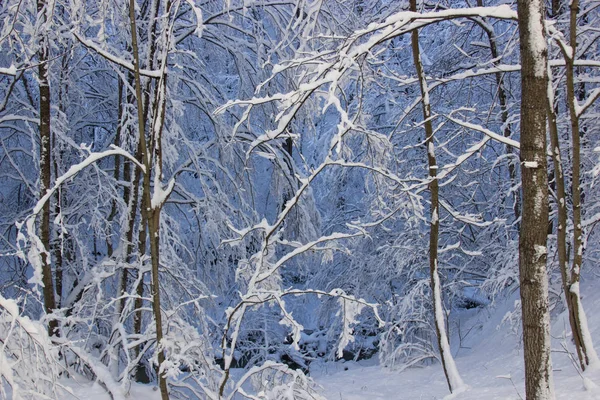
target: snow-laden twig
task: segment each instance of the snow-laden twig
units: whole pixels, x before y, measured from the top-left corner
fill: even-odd
[[[456,124],[463,127],[483,133],[492,139],[520,150],[520,144],[518,141],[505,137],[490,130],[480,125],[457,119],[447,114],[446,118]]]
[[[119,383],[115,381],[109,369],[91,355],[85,350],[78,347],[71,343],[54,340],[57,341],[66,349],[70,351],[90,369],[97,379],[109,393],[113,400],[126,400],[126,396],[123,392],[123,389]]]
[[[76,32],[72,32],[74,37],[83,45],[87,48],[92,50],[108,60],[109,61],[115,64],[125,68],[131,72],[134,72],[135,69],[132,63],[113,54],[103,49],[96,44],[90,40],[83,38],[80,34]],[[151,70],[140,69],[140,74],[148,77],[155,78],[159,78],[163,76],[163,70]]]
[[[17,72],[16,66],[12,65],[8,68],[0,67],[0,74],[4,75],[15,76],[16,76]]]
[[[58,382],[59,372],[57,351],[48,338],[45,328],[39,323],[21,315],[16,300],[7,299],[0,295],[0,377],[8,383],[12,390],[12,398],[16,400],[21,399],[55,398],[59,395],[57,389],[63,387]],[[0,384],[0,397],[11,398],[5,391],[5,386]]]

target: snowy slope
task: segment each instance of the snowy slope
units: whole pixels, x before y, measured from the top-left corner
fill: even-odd
[[[519,298],[516,293],[512,298],[498,302],[494,311],[482,310],[460,316],[460,329],[463,347],[459,347],[458,324],[454,322],[450,324],[453,342],[452,347],[460,373],[469,388],[466,392],[450,395],[439,363],[422,368],[414,368],[398,373],[379,366],[376,361],[338,363],[321,366],[318,371],[311,368],[312,375],[323,388],[325,396],[332,400],[402,400],[451,398],[461,400],[524,399],[524,374],[522,349],[520,343],[520,322],[516,321],[514,326],[508,321],[502,322],[507,313],[514,311],[514,301]],[[557,399],[571,400],[600,400],[600,371],[590,371],[586,372],[588,391],[584,386],[584,381],[575,368],[576,354],[572,354],[572,361],[564,348],[574,351],[569,338],[565,339],[565,331],[569,332],[567,316],[564,312],[552,320],[553,351],[552,356],[556,394]],[[596,311],[600,309],[600,292],[590,284],[584,286],[583,303],[588,315],[592,335],[598,350],[600,342],[600,316]]]
[[[311,365],[311,375],[322,388],[322,393],[329,400],[423,400],[443,399],[472,400],[524,400],[523,356],[520,341],[520,322],[506,317],[515,310],[515,302],[518,298],[518,292],[511,297],[498,302],[494,310],[485,309],[465,311],[462,315],[450,324],[452,335],[452,347],[460,373],[469,387],[466,392],[450,395],[439,363],[422,368],[413,368],[399,373],[379,366],[376,358],[357,362],[341,362]],[[587,371],[586,375],[588,390],[584,386],[584,381],[575,368],[576,354],[571,361],[563,346],[574,352],[569,340],[565,338],[565,331],[569,332],[567,314],[563,312],[552,320],[554,378],[557,399],[568,400],[600,400],[600,371]],[[600,351],[600,314],[593,312],[600,309],[600,291],[595,290],[593,283],[583,284],[583,304],[588,313],[590,329],[597,347]],[[74,390],[75,398],[91,400],[108,400],[109,396],[98,384],[80,379],[61,382]],[[155,400],[160,398],[159,392],[149,385],[132,384],[129,398]],[[461,348],[458,335],[459,331],[462,338]]]
[[[72,395],[64,394],[63,398],[66,400],[76,399],[87,400],[112,400],[105,390],[99,383],[90,381],[83,377],[77,377],[65,380],[61,383],[69,387],[72,391]],[[133,384],[130,389],[127,399],[160,400],[160,393],[155,386],[137,384]]]

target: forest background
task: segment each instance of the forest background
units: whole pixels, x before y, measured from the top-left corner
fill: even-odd
[[[574,358],[581,373],[600,367],[578,290],[582,272],[598,270],[598,176],[600,31],[598,1],[533,1],[249,0],[99,0],[4,0],[0,5],[0,320],[2,395],[17,398],[62,398],[61,376],[80,374],[96,380],[116,399],[126,396],[133,381],[157,383],[162,398],[319,398],[308,372],[313,361],[378,357],[382,366],[400,369],[440,362],[451,393],[467,388],[452,357],[448,331],[453,313],[470,307],[493,307],[497,299],[521,290],[513,315],[523,323],[527,399],[552,399],[549,329],[550,314],[568,310]]]

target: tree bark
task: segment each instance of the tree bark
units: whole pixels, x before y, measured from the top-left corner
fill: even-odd
[[[521,104],[521,135],[520,139],[522,170],[523,206],[519,243],[520,290],[522,309],[526,396],[527,400],[554,400],[550,351],[550,340],[548,298],[548,280],[546,268],[547,252],[546,246],[548,219],[548,180],[546,154],[546,126],[547,100],[547,51],[544,26],[544,5],[542,0],[518,0],[518,6],[521,65],[522,65],[521,80],[522,99]]]
[[[51,244],[54,261],[55,303],[56,307],[61,308],[63,292],[63,277],[64,259],[63,255],[64,245],[66,238],[55,230],[54,235],[54,239]],[[58,92],[58,103],[59,109],[62,114],[66,114],[66,107],[65,103],[68,92],[67,74],[69,65],[68,64],[69,57],[66,53],[62,58],[60,76],[61,87]],[[62,205],[65,201],[65,196],[62,190],[56,191],[53,218],[59,216],[62,212]],[[61,150],[52,157],[52,162],[55,178],[59,176],[61,172],[59,166],[59,161],[62,160],[63,151]],[[56,132],[51,132],[52,136],[52,143],[51,148],[57,153],[57,137]]]
[[[40,40],[40,48],[38,52],[39,106],[40,123],[39,127],[40,135],[40,198],[45,195],[51,184],[51,97],[49,82],[49,45],[47,36],[45,32],[47,21],[46,0],[37,0],[37,6],[38,16],[40,20],[39,28],[43,31]],[[42,274],[44,302],[44,309],[47,314],[52,313],[56,305],[50,255],[50,202],[48,201],[44,204],[41,214],[40,239],[45,249],[41,256],[42,262]],[[58,326],[56,320],[52,319],[48,321],[48,335],[55,335]]]

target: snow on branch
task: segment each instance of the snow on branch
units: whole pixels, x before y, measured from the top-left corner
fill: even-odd
[[[462,215],[457,211],[453,209],[449,203],[445,201],[440,199],[439,201],[441,206],[454,218],[457,220],[470,225],[481,227],[486,227],[492,224],[497,221],[484,221],[481,215]]]
[[[103,152],[94,153],[90,153],[88,157],[81,162],[70,167],[68,171],[61,176],[57,178],[53,187],[47,191],[45,195],[38,201],[33,209],[31,217],[37,215],[42,209],[44,205],[53,194],[64,182],[78,174],[82,170],[100,160],[106,157],[119,155],[128,159],[145,172],[145,168],[133,155],[117,146],[111,145],[111,150],[107,150]]]
[[[575,101],[576,109],[576,116],[577,118],[581,117],[586,110],[599,98],[600,98],[600,88],[595,88],[588,97],[583,104],[584,105],[579,105],[576,98],[574,101]]]
[[[330,235],[320,237],[318,239],[298,247],[294,250],[286,254],[282,257],[266,271],[258,275],[254,281],[254,283],[259,283],[265,280],[278,270],[283,264],[294,257],[303,253],[313,248],[322,243],[334,240],[353,238],[366,235],[365,231],[356,226],[352,226],[360,231],[352,233],[341,233],[337,232]]]
[[[15,76],[16,76],[17,70],[15,66],[13,65],[12,64],[9,68],[0,67],[0,74],[4,75]]]
[[[135,70],[134,65],[130,62],[119,57],[101,48],[95,43],[80,36],[77,32],[73,32],[73,34],[78,41],[87,48],[97,53],[109,61],[115,64],[125,68],[133,73]],[[156,78],[161,78],[164,72],[161,70],[152,70],[140,69],[140,74],[147,77]]]
[[[112,144],[111,149],[103,152],[95,153],[90,153],[88,157],[81,162],[70,167],[68,171],[56,179],[53,187],[47,190],[46,194],[38,200],[31,213],[24,221],[16,224],[18,229],[17,246],[19,249],[20,257],[25,258],[32,264],[34,272],[32,277],[28,282],[43,287],[42,276],[42,264],[41,255],[47,253],[47,250],[37,235],[35,225],[36,217],[43,208],[45,204],[64,182],[73,177],[87,167],[106,157],[119,155],[128,159],[145,172],[145,167],[132,155],[128,152]],[[31,243],[30,248],[26,258],[23,251],[21,243],[27,241],[25,234],[27,234]],[[25,225],[25,233],[21,231],[24,223]]]
[[[247,120],[251,108],[258,105],[278,101],[284,105],[284,109],[276,117],[277,127],[262,134],[253,142],[250,151],[261,144],[279,137],[291,122],[298,110],[311,94],[321,87],[329,85],[328,93],[323,110],[332,105],[341,113],[342,125],[348,126],[339,126],[340,130],[351,127],[348,116],[341,107],[340,103],[335,94],[338,87],[338,83],[347,72],[355,69],[359,58],[372,55],[373,48],[394,37],[428,25],[437,22],[450,19],[478,16],[512,20],[516,20],[517,14],[507,4],[497,7],[479,7],[447,10],[425,13],[419,13],[403,11],[388,17],[384,22],[371,24],[365,29],[356,31],[334,52],[327,50],[323,53],[298,60],[292,60],[286,67],[274,66],[273,75],[293,66],[317,65],[312,70],[307,81],[299,84],[297,89],[290,92],[261,97],[254,97],[248,100],[236,100],[230,101],[215,110],[217,115],[234,106],[246,106],[243,116],[234,126],[233,137],[242,123]],[[367,40],[363,42],[359,40],[368,36]]]
[[[493,139],[497,141],[520,150],[520,144],[518,141],[505,137],[490,130],[480,125],[471,123],[451,117],[452,116],[447,115],[446,118],[451,121],[455,123],[468,129],[477,131],[483,133]]]
[[[440,168],[441,172],[438,174],[437,179],[440,180],[447,176],[458,167],[462,164],[473,155],[480,151],[491,138],[489,136],[485,136],[481,141],[473,145],[464,151],[464,153],[457,158],[454,163],[445,165]]]
[[[292,325],[298,329],[303,329],[302,325],[298,324],[293,318],[285,309],[285,303],[280,299],[285,296],[296,296],[313,294],[319,297],[324,296],[333,297],[339,299],[341,308],[337,315],[342,317],[343,329],[338,347],[338,356],[341,357],[341,351],[353,340],[352,331],[352,327],[359,322],[355,319],[362,311],[366,307],[371,309],[380,327],[384,326],[385,322],[380,316],[378,310],[378,304],[370,303],[365,300],[348,294],[339,287],[328,292],[320,290],[310,289],[290,289],[282,291],[266,290],[262,290],[243,296],[239,304],[234,308],[230,309],[227,317],[231,320],[235,319],[234,316],[239,310],[246,311],[246,306],[258,305],[273,301],[277,302],[280,306],[288,325]],[[299,338],[299,330],[294,337]]]
[[[312,388],[310,383],[306,376],[300,371],[293,370],[286,365],[269,360],[259,366],[254,366],[243,375],[238,381],[231,392],[225,399],[231,400],[238,398],[238,394],[245,398],[252,400],[277,399],[299,399],[326,400]],[[260,380],[267,387],[262,389],[256,396],[246,392],[243,387],[250,378]]]
[[[97,380],[111,396],[112,400],[125,400],[126,397],[122,388],[114,379],[108,368],[99,360],[92,356],[86,351],[70,343],[61,343],[64,347],[70,351],[81,361],[90,368],[90,371],[95,375]]]
[[[175,184],[175,179],[171,178],[165,188],[163,188],[161,183],[156,178],[152,196],[151,201],[151,206],[153,209],[157,209],[161,207],[168,198],[172,192],[174,188]]]
[[[509,5],[499,5],[501,6],[481,7],[457,8],[423,13],[408,11],[402,11],[394,14],[389,17],[382,23],[372,23],[365,30],[356,31],[360,34],[364,34],[399,24],[405,25],[407,21],[437,21],[451,19],[473,17],[492,18],[513,20],[517,20],[517,12],[511,9]]]
[[[17,302],[12,299],[7,299],[0,295],[0,378],[6,381],[12,390],[11,395],[6,393],[4,385],[0,383],[0,397],[18,399],[49,398],[57,396],[57,388],[62,387],[58,382],[58,359],[56,351],[49,339],[45,329],[40,323],[20,314]]]

